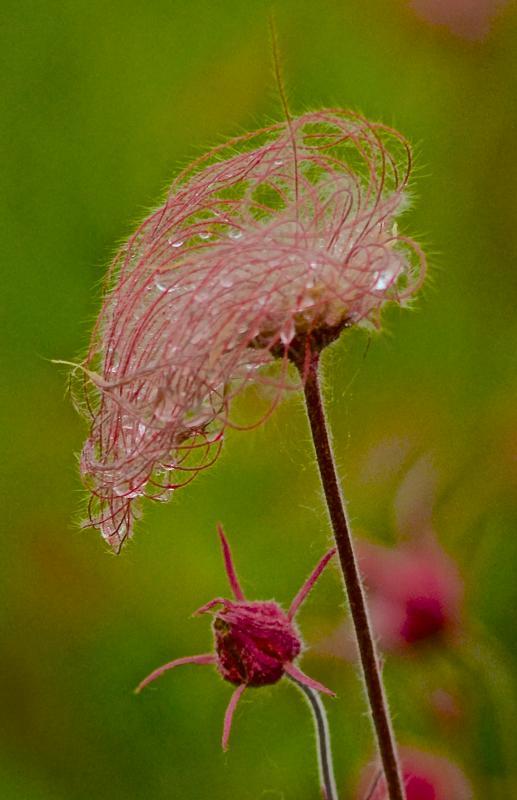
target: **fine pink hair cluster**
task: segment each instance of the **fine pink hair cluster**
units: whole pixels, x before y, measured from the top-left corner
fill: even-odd
[[[285,390],[299,385],[287,376],[291,349],[302,336],[307,346],[318,331],[332,340],[345,326],[378,321],[381,306],[388,300],[403,302],[420,286],[425,260],[417,244],[398,233],[395,218],[406,206],[411,154],[407,141],[394,130],[349,111],[328,110],[307,114],[235,139],[213,150],[176,177],[165,202],[144,221],[115,258],[107,277],[104,299],[83,369],[81,405],[90,417],[90,432],[81,457],[81,474],[91,492],[89,524],[97,526],[115,551],[132,532],[139,497],[163,500],[216,458],[229,417],[231,399],[252,382],[268,385],[272,409]]]

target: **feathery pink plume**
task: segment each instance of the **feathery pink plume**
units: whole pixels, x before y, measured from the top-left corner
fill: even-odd
[[[231,399],[251,383],[263,383],[273,392],[272,409],[285,391],[300,386],[287,378],[289,352],[297,338],[332,330],[334,339],[347,325],[378,322],[380,309],[387,300],[402,302],[413,294],[423,278],[424,257],[418,245],[398,233],[394,219],[407,205],[406,189],[411,166],[410,146],[398,132],[340,109],[310,113],[233,140],[203,156],[175,179],[166,202],[146,219],[116,257],[108,273],[104,299],[84,367],[83,402],[90,419],[90,432],[82,453],[80,471],[91,493],[89,520],[117,552],[132,531],[139,497],[163,500],[217,458],[225,429],[232,424],[229,415]],[[276,370],[266,368],[277,360]]]

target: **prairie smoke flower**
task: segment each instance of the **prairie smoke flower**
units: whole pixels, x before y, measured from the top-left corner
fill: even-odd
[[[401,754],[401,761],[406,793],[406,800],[472,800],[472,790],[466,778],[460,769],[447,759],[414,749],[403,748]],[[389,800],[384,780],[380,774],[376,780],[375,768],[369,766],[364,772],[361,778],[355,800]]]
[[[301,653],[303,644],[294,622],[295,615],[335,552],[335,548],[328,551],[315,568],[294,599],[287,613],[274,601],[249,601],[245,598],[234,567],[229,545],[222,528],[218,525],[226,572],[235,600],[219,597],[208,602],[194,613],[199,614],[210,612],[214,614],[212,626],[215,640],[215,653],[178,658],[156,669],[140,683],[136,690],[138,692],[165,672],[180,665],[189,664],[216,665],[221,677],[237,687],[231,697],[224,719],[222,743],[223,749],[227,749],[233,716],[238,702],[246,688],[275,684],[286,674],[302,685],[330,695],[335,694],[318,682],[304,674],[293,662]]]
[[[434,540],[428,538],[392,549],[366,544],[360,548],[360,560],[362,573],[369,590],[369,604],[374,628],[381,641],[381,647],[388,649],[401,649],[444,638],[455,633],[458,629],[463,589],[461,579],[455,565]]]
[[[394,130],[371,122],[350,111],[328,110],[308,114],[232,140],[201,158],[175,178],[165,203],[146,219],[115,258],[108,274],[104,300],[84,367],[86,404],[92,427],[81,457],[81,473],[92,494],[88,517],[116,551],[132,532],[137,498],[165,499],[216,458],[229,417],[230,399],[250,384],[259,382],[273,389],[272,408],[285,390],[298,385],[288,380],[287,365],[295,348],[323,347],[349,325],[378,321],[380,309],[387,300],[402,302],[413,294],[421,280],[425,260],[416,243],[398,234],[395,218],[406,206],[411,154],[407,141]],[[279,367],[267,369],[277,359]]]
[[[362,542],[358,548],[361,571],[368,591],[368,602],[373,628],[383,650],[407,651],[422,645],[444,641],[456,634],[459,628],[463,590],[462,582],[457,569],[453,562],[432,538],[425,538],[393,548]],[[347,628],[342,625],[320,648],[321,652],[331,652],[348,658],[354,656],[349,650]]]

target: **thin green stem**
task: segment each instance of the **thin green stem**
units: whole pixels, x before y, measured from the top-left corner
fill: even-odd
[[[306,404],[320,475],[337,548],[356,637],[364,681],[381,761],[388,791],[389,800],[405,800],[405,796],[394,735],[378,659],[348,520],[338,478],[319,382],[319,353],[307,351],[305,358],[294,361],[303,377]]]
[[[317,745],[318,762],[320,779],[324,800],[338,800],[338,795],[335,780],[329,728],[327,718],[325,707],[318,692],[291,677],[291,679],[305,695],[312,712],[314,722]]]

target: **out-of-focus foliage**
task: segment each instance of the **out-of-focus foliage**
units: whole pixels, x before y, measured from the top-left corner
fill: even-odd
[[[214,523],[224,520],[250,597],[288,601],[328,542],[328,530],[301,402],[290,398],[261,430],[230,435],[220,462],[165,507],[149,507],[136,538],[120,557],[110,557],[97,534],[78,530],[83,497],[73,453],[79,451],[86,431],[64,395],[65,375],[48,361],[83,353],[100,298],[100,282],[115,246],[158,200],[171,175],[208,145],[282,116],[271,70],[265,5],[256,2],[130,2],[4,0],[0,55],[4,88],[0,120],[4,346],[2,368],[2,645],[0,795],[7,800],[147,800],[223,798],[310,798],[318,795],[310,717],[298,693],[286,683],[249,693],[245,713],[237,713],[230,754],[220,752],[221,719],[231,689],[207,670],[178,670],[137,699],[131,690],[152,667],[170,658],[211,648],[206,625],[188,615],[209,598],[225,592]],[[502,5],[486,37],[469,41],[425,20],[401,0],[278,2],[277,19],[293,111],[324,106],[350,106],[400,129],[418,146],[415,204],[403,221],[406,232],[428,242],[432,274],[414,313],[392,309],[383,337],[348,334],[326,354],[327,390],[339,461],[356,532],[386,546],[431,531],[460,568],[466,591],[461,637],[452,645],[389,655],[385,670],[401,741],[449,757],[470,777],[479,798],[509,798],[517,789],[512,773],[514,687],[511,678],[517,659],[513,614],[517,599],[515,350],[517,163],[515,158],[517,17],[514,4]],[[342,796],[350,796],[361,769],[371,756],[371,738],[353,665],[322,656],[316,647],[304,657],[304,668],[340,695],[328,704]],[[341,586],[330,570],[299,617],[307,644],[317,644],[343,623]],[[238,409],[244,421],[259,400],[250,395]]]

